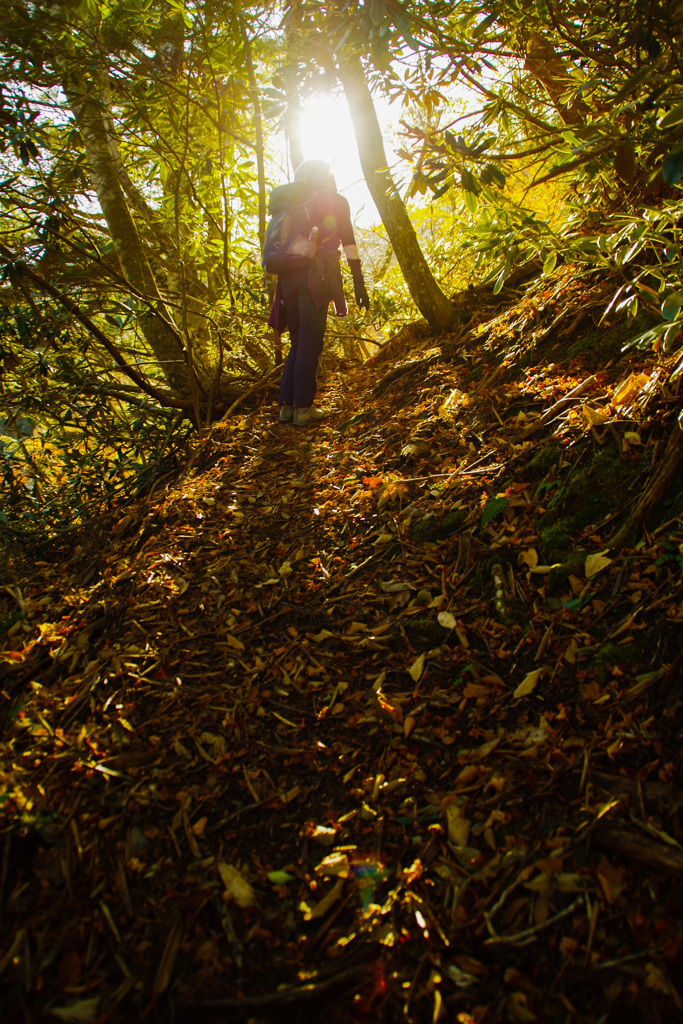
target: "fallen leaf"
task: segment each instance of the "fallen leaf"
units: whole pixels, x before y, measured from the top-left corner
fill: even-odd
[[[530,694],[536,687],[539,680],[546,670],[545,665],[528,673],[523,680],[518,686],[514,692],[513,697],[518,698]]]
[[[96,1018],[98,1006],[100,1002],[100,997],[96,996],[85,999],[81,999],[64,1007],[53,1007],[50,1011],[51,1014],[66,1022],[88,1022],[92,1021]]]
[[[253,890],[249,884],[235,867],[224,862],[222,862],[217,866],[226,891],[225,895],[227,895],[237,903],[241,908],[246,909],[254,905],[256,901]]]
[[[535,568],[538,564],[538,555],[535,549],[531,548],[520,553],[519,558],[520,564],[525,564],[530,568]]]
[[[585,404],[583,404],[581,412],[588,426],[599,426],[606,422],[610,417],[610,411],[606,408],[595,409]]]
[[[342,878],[339,878],[332,889],[319,902],[311,908],[304,901],[300,905],[300,909],[302,910],[305,922],[322,917],[340,897],[343,890],[344,882]]]
[[[419,680],[423,672],[425,659],[425,654],[422,652],[407,671],[416,684]]]
[[[448,838],[449,842],[456,846],[467,846],[470,830],[470,822],[464,817],[460,808],[456,803],[450,803],[446,809],[446,815]]]
[[[272,884],[279,885],[283,885],[295,879],[295,877],[285,871],[279,870],[268,872],[267,878]]]
[[[315,869],[316,873],[328,877],[340,877],[344,878],[348,877],[350,869],[348,857],[345,853],[336,851],[326,856]]]
[[[605,552],[593,554],[587,556],[585,564],[585,574],[587,578],[591,578],[611,563],[613,559],[607,558]]]

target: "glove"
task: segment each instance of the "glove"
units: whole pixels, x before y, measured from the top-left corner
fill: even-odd
[[[361,309],[369,310],[370,306],[370,299],[367,290],[363,281],[358,284],[354,284],[354,295],[356,303]]]
[[[370,299],[364,281],[360,261],[353,260],[349,262],[354,284],[354,295],[356,303],[361,309],[369,310],[370,306]]]

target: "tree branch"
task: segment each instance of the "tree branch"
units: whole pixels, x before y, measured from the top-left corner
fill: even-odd
[[[193,408],[192,403],[174,398],[171,393],[162,390],[152,385],[133,367],[128,363],[118,348],[79,307],[73,300],[53,286],[39,274],[22,261],[17,259],[13,252],[0,241],[0,256],[4,258],[11,269],[24,275],[63,306],[110,354],[119,368],[146,394],[154,398],[163,406],[191,412]]]

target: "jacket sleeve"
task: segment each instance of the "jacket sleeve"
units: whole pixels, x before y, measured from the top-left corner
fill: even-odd
[[[337,195],[338,205],[338,231],[345,256],[352,271],[355,269],[351,261],[359,261],[359,256],[350,215],[350,209],[349,204],[345,197]]]

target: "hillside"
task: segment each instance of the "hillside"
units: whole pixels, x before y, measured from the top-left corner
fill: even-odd
[[[192,450],[178,475],[110,517],[9,559],[0,616],[8,640],[0,661],[4,678],[0,970],[0,1017],[9,1022],[55,1020],[414,1022],[669,1021],[683,1013],[680,966],[683,858],[680,783],[683,502],[674,471],[642,525],[632,514],[670,447],[678,399],[667,358],[621,346],[638,331],[617,318],[600,322],[606,304],[601,282],[588,286],[566,268],[495,297],[483,290],[463,296],[462,330],[445,338],[407,328],[366,364],[326,369],[319,400],[330,416],[319,429],[278,425],[274,385],[250,397]]]

